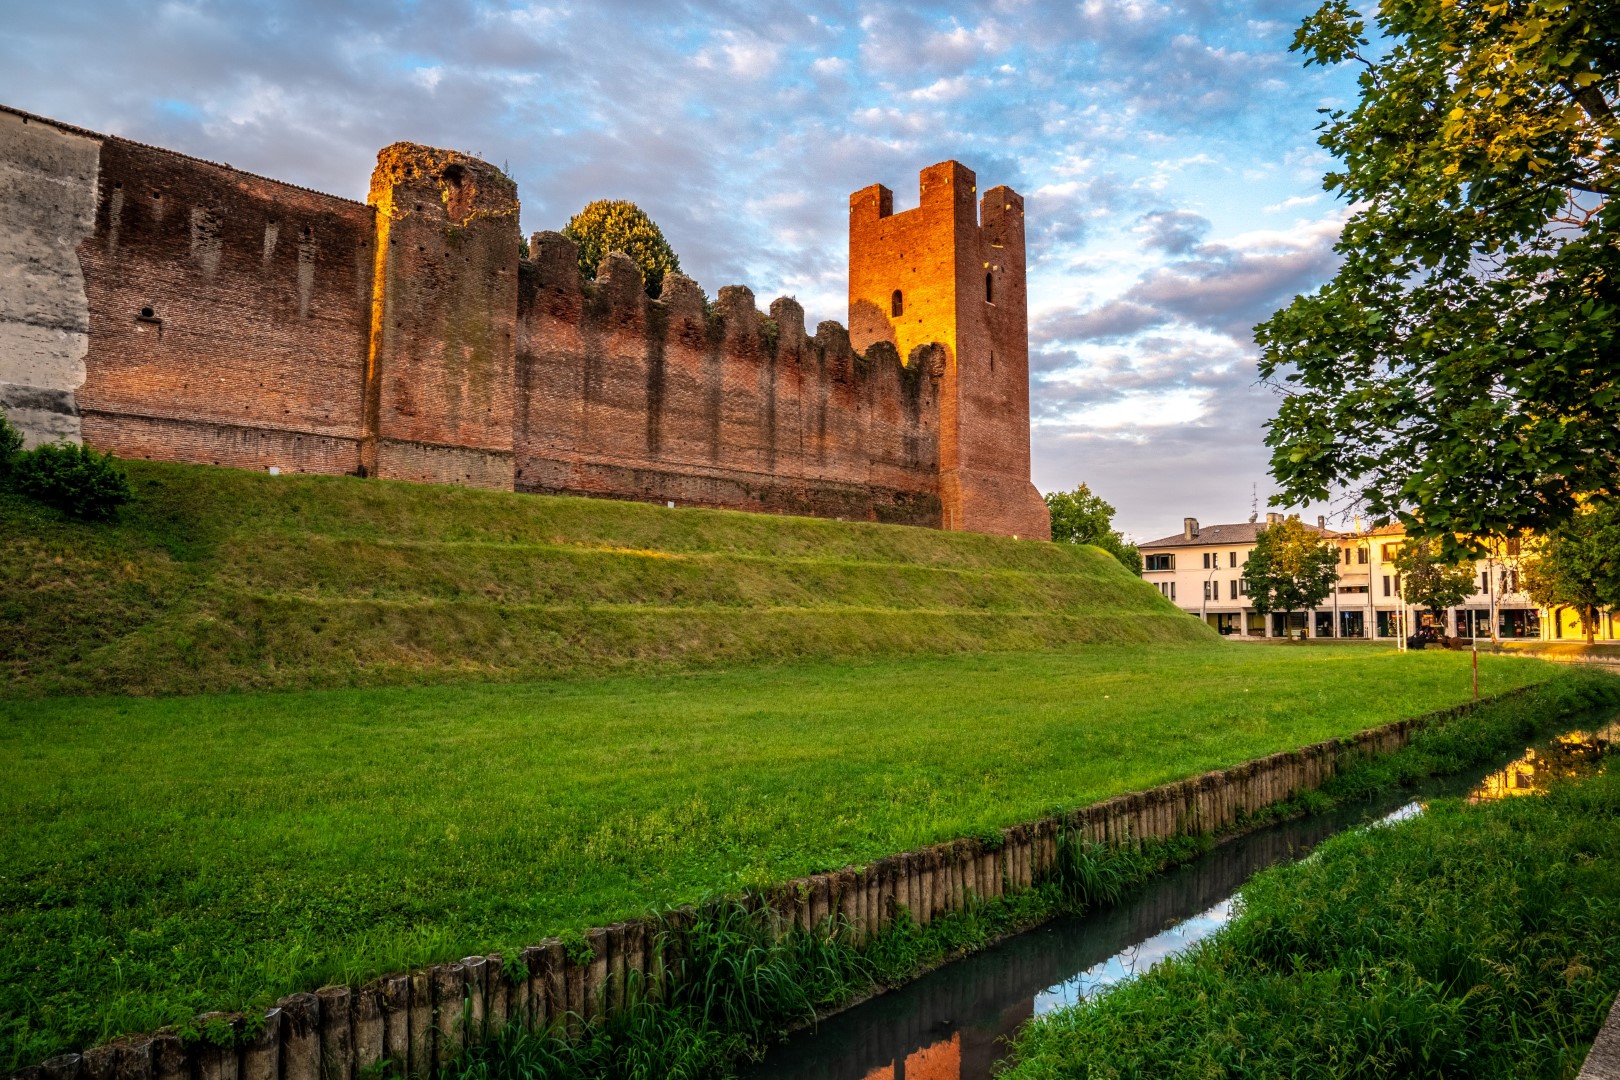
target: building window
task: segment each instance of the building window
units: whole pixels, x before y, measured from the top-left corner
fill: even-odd
[[[1488,571],[1482,571],[1480,575],[1480,593],[1489,595],[1490,591],[1489,578]]]
[[[1381,546],[1381,558],[1385,561],[1389,561],[1393,559],[1398,548],[1397,544],[1385,544]]]
[[[1170,598],[1173,602],[1176,598],[1176,584],[1173,580],[1170,584]]]
[[[1383,594],[1386,598],[1391,595],[1391,580],[1389,575],[1383,575],[1382,580]]]
[[[891,299],[891,316],[897,318],[903,315],[904,308],[902,291],[898,289],[893,291]]]
[[[1249,584],[1246,579],[1239,579],[1238,587],[1240,596],[1249,596]]]
[[[1358,564],[1365,565],[1368,561],[1368,551],[1366,547],[1357,547],[1357,558]]]
[[[1236,579],[1232,579],[1230,582],[1230,599],[1235,601],[1238,597],[1238,583]]]
[[[1237,552],[1234,551],[1229,552],[1229,562],[1228,564],[1229,568],[1236,568],[1237,564]]]
[[[1145,571],[1152,572],[1170,571],[1174,569],[1174,558],[1173,554],[1149,554],[1144,557]]]
[[[1520,592],[1519,583],[1519,572],[1517,569],[1509,571],[1509,578],[1510,584],[1507,592],[1515,594]]]
[[[1211,598],[1211,582],[1205,581],[1203,584],[1203,599],[1208,602]],[[1218,599],[1217,595],[1214,599]]]
[[[1506,551],[1508,557],[1517,557],[1521,554],[1522,546],[1520,538],[1511,538],[1507,540]]]
[[[987,303],[994,303],[993,286],[993,274],[987,272],[985,276],[985,299]]]

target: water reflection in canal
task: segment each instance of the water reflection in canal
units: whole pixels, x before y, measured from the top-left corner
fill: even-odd
[[[985,1080],[1006,1050],[1006,1038],[1032,1016],[1068,1005],[1142,971],[1218,930],[1230,917],[1234,892],[1259,870],[1303,857],[1320,841],[1349,827],[1421,813],[1421,804],[1406,796],[1383,803],[1284,823],[1225,844],[1198,861],[1160,877],[1117,906],[1081,918],[1057,920],[953,964],[822,1023],[816,1031],[791,1039],[746,1076],[755,1080]],[[1540,790],[1550,777],[1587,773],[1620,737],[1620,721],[1595,730],[1572,732],[1535,748],[1497,772],[1436,787],[1432,792],[1494,798]]]

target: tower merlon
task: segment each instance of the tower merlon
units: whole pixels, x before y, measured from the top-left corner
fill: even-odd
[[[876,219],[890,217],[893,213],[893,192],[882,184],[873,184],[850,195],[850,209],[852,218]]]
[[[958,206],[973,207],[976,190],[976,175],[972,170],[952,159],[924,168],[919,175],[919,207]]]

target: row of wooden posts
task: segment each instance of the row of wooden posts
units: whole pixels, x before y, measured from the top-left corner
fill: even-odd
[[[169,1032],[128,1037],[83,1052],[62,1055],[13,1075],[18,1080],[357,1080],[384,1065],[405,1076],[440,1074],[469,1048],[494,1038],[514,1023],[529,1031],[556,1030],[576,1038],[599,1019],[641,998],[658,1001],[679,972],[685,931],[700,913],[688,908],[588,931],[570,947],[556,938],[522,950],[520,957],[477,956],[379,979],[362,987],[332,986],[287,997],[258,1017],[214,1012],[198,1018],[191,1039]],[[1318,787],[1348,762],[1399,749],[1419,727],[1472,708],[1468,705],[1268,757],[1003,830],[998,837],[962,839],[795,881],[743,898],[748,905],[770,907],[777,929],[852,935],[858,945],[887,930],[902,909],[922,925],[974,902],[1022,891],[1042,881],[1055,864],[1061,832],[1095,844],[1120,845],[1233,830],[1267,807]]]

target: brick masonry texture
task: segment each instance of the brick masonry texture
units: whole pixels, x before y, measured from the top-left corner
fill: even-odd
[[[457,152],[399,142],[381,151],[365,204],[0,107],[0,169],[27,189],[0,240],[0,403],[32,442],[73,437],[124,456],[620,498],[1048,537],[1045,509],[1029,480],[1028,358],[1021,198],[999,187],[976,203],[973,173],[952,161],[923,170],[921,207],[895,216],[887,189],[872,187],[851,198],[851,327],[824,322],[810,335],[797,302],[778,298],[764,314],[747,288],[724,287],[711,305],[695,281],[671,274],[652,300],[631,260],[610,254],[591,282],[579,275],[573,244],[558,233],[539,233],[521,258],[518,189],[498,168]],[[888,307],[894,289],[905,295],[903,316]]]

